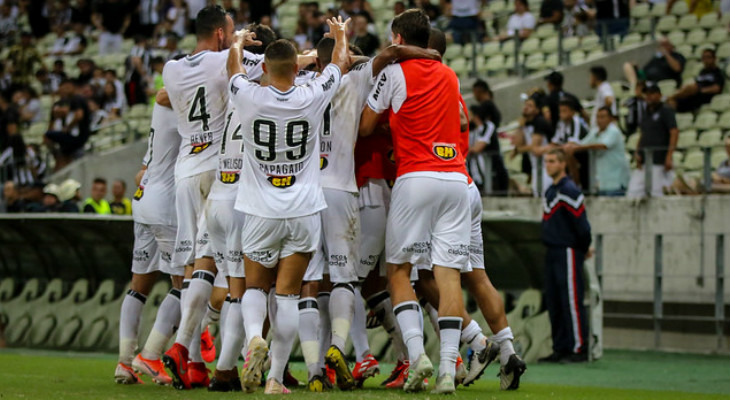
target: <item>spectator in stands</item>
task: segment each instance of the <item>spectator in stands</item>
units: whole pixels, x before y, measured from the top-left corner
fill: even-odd
[[[97,4],[92,17],[92,21],[99,32],[99,55],[119,53],[122,49],[123,35],[131,21],[130,5],[124,0],[100,0]]]
[[[148,98],[147,91],[148,87],[152,55],[148,41],[144,36],[135,36],[135,44],[130,53],[125,63],[126,68],[125,81],[125,92],[128,105],[132,106],[133,104],[148,103]]]
[[[72,160],[83,147],[90,136],[90,115],[86,99],[76,94],[76,86],[73,81],[67,80],[60,85],[58,93],[61,98],[54,106],[52,112],[52,119],[49,125],[49,129],[45,135],[45,143],[51,147],[56,160],[56,171],[69,164]]]
[[[539,17],[538,21],[538,25],[547,24],[551,24],[556,25],[561,23],[563,19],[564,15],[563,11],[564,7],[562,0],[543,0],[541,4]]]
[[[717,167],[715,171],[712,176],[712,187],[714,192],[730,193],[730,136],[727,136],[724,141],[726,151],[728,158],[723,161]]]
[[[588,7],[583,1],[573,0],[564,0],[563,20],[561,24],[563,35],[566,37],[576,36],[581,37],[588,35],[591,30],[591,26],[594,22],[595,11]]]
[[[645,85],[645,81],[639,81],[636,86],[635,91],[635,95],[626,100],[624,104],[628,111],[627,115],[625,117],[625,133],[628,135],[635,133],[642,120],[646,114],[646,101],[644,100],[643,91]]]
[[[643,118],[639,127],[641,134],[635,156],[637,167],[632,173],[627,192],[627,196],[632,198],[643,197],[646,191],[645,174],[642,168],[651,168],[651,174],[652,178],[650,192],[652,197],[663,197],[663,188],[671,186],[674,179],[673,164],[673,152],[675,151],[679,133],[677,126],[674,110],[663,102],[660,88],[649,81],[644,89],[644,94],[647,105],[647,116]],[[651,150],[651,158],[647,160],[644,150]]]
[[[486,189],[485,187],[487,179],[491,179],[492,193],[484,193],[490,195],[506,195],[509,187],[509,177],[502,158],[497,129],[494,123],[488,119],[490,111],[484,104],[472,106],[470,116],[472,124],[470,128],[470,143],[468,165],[470,174],[483,193]],[[490,162],[491,177],[486,177],[487,162]]]
[[[24,86],[17,89],[13,95],[12,100],[19,112],[21,124],[30,125],[28,124],[42,121],[44,117],[42,111],[41,103],[35,90],[28,86]]]
[[[713,0],[684,0],[688,7],[689,12],[700,18],[704,15],[710,13],[714,11]],[[666,9],[666,15],[670,15],[673,7],[677,0],[667,0]]]
[[[59,199],[61,202],[60,212],[69,213],[79,213],[80,211],[78,204],[81,200],[80,189],[82,184],[72,179],[66,179],[59,187]]]
[[[163,5],[160,0],[139,0],[137,11],[139,19],[139,23],[136,29],[137,33],[147,37],[151,37],[157,25],[161,22],[160,13]]]
[[[630,0],[585,0],[588,5],[594,7],[595,11],[590,11],[595,17],[596,23],[596,33],[603,38],[605,34],[612,35],[625,35],[628,31],[630,23],[630,17],[629,6]]]
[[[473,95],[475,99],[479,104],[483,112],[482,116],[484,120],[491,121],[498,129],[501,124],[501,114],[493,100],[493,93],[486,81],[479,79],[473,84],[472,89]]]
[[[101,107],[107,114],[107,118],[110,120],[115,120],[121,118],[122,111],[124,104],[120,103],[116,88],[113,81],[107,80],[103,88],[103,92],[101,98]]]
[[[596,118],[598,109],[605,106],[611,107],[612,115],[616,115],[617,111],[617,106],[615,96],[613,89],[607,80],[607,72],[605,68],[601,66],[595,66],[590,68],[590,84],[591,88],[596,89],[596,94],[594,100],[590,123],[591,128],[596,126]]]
[[[9,52],[7,59],[10,63],[12,67],[12,83],[16,85],[27,85],[31,83],[33,77],[33,73],[37,68],[45,68],[40,55],[33,42],[31,33],[26,31],[21,33],[21,38],[20,43],[12,47]]]
[[[529,6],[526,0],[515,0],[514,10],[515,10],[508,20],[506,27],[506,32],[500,35],[499,39],[503,41],[508,39],[515,38],[522,40],[529,38],[536,26],[536,19],[529,11]]]
[[[112,188],[112,193],[113,199],[110,203],[111,213],[115,215],[132,215],[132,208],[131,201],[125,196],[126,190],[126,181],[119,179],[114,181]]]
[[[8,213],[21,213],[25,211],[25,201],[21,198],[20,194],[16,185],[13,181],[6,181],[3,186],[3,196],[5,212]]]
[[[12,84],[12,79],[11,75],[7,70],[6,66],[6,62],[0,60],[0,92],[3,92],[9,89]],[[42,67],[41,70],[45,70]]]
[[[17,31],[16,16],[13,15],[10,1],[4,1],[0,6],[0,46],[6,47],[12,45]]]
[[[91,190],[91,196],[85,200],[83,209],[82,210],[83,213],[92,213],[102,215],[107,215],[111,214],[110,204],[105,199],[107,192],[107,181],[102,178],[94,178]]]
[[[184,37],[187,32],[186,27],[187,15],[186,17],[187,10],[183,0],[172,0],[171,5],[167,11],[165,18],[170,25],[172,31],[176,33],[180,37]]]
[[[676,81],[677,87],[681,86],[682,74],[686,61],[685,57],[676,51],[672,43],[666,38],[661,38],[658,42],[658,49],[654,56],[643,68],[639,68],[636,64],[629,63],[625,63],[623,67],[625,77],[633,88],[639,80],[657,82],[670,79]]]
[[[91,59],[87,58],[82,58],[77,61],[77,66],[79,70],[79,74],[76,80],[80,84],[85,84],[90,82],[94,77],[94,72],[96,68],[95,62]]]
[[[589,129],[587,125],[578,112],[575,101],[568,99],[564,99],[559,102],[559,120],[556,126],[555,133],[550,141],[551,147],[564,145],[570,143],[578,143],[582,139],[587,136]],[[566,159],[568,173],[582,188],[589,188],[589,162],[587,154],[582,153]]]
[[[546,177],[544,169],[538,162],[545,149],[545,145],[551,140],[553,132],[551,125],[545,120],[540,111],[540,106],[535,98],[528,98],[524,103],[522,117],[519,122],[519,127],[514,138],[515,146],[512,157],[514,157],[518,154],[523,154],[523,171],[526,170],[530,173],[530,181],[532,185],[533,195],[538,197],[544,194],[549,182]],[[540,188],[538,184],[538,174],[542,175],[542,187]]]
[[[603,107],[598,111],[597,120],[597,126],[591,130],[587,136],[578,142],[571,142],[565,145],[565,149],[568,154],[574,154],[593,150],[596,158],[595,165],[596,169],[595,174],[599,196],[624,196],[628,187],[629,175],[629,164],[625,156],[625,149],[623,135],[615,123],[609,107]]]
[[[307,44],[303,47],[308,48],[314,48],[324,36],[326,24],[325,16],[320,10],[314,10],[307,15],[307,27],[306,32]],[[367,28],[367,16],[365,24]]]
[[[721,93],[724,87],[725,80],[723,71],[717,66],[717,62],[715,50],[709,48],[702,51],[702,58],[703,68],[693,82],[684,86],[678,91],[667,99],[667,103],[678,112],[691,112],[699,109],[701,105],[710,103],[714,95]]]
[[[59,186],[53,183],[50,183],[45,186],[43,190],[42,210],[37,211],[44,212],[60,212],[62,204],[60,200],[60,190]]]
[[[4,151],[10,144],[11,136],[20,135],[20,114],[16,106],[12,103],[9,100],[3,92],[0,92],[0,151]]]
[[[165,52],[165,60],[169,61],[175,59],[184,54],[182,50],[178,48],[179,39],[178,35],[174,32],[168,32],[165,36],[165,42],[163,47]]]
[[[572,94],[563,90],[563,85],[564,77],[560,72],[554,71],[545,77],[545,81],[547,82],[547,88],[548,94],[544,100],[543,114],[546,120],[552,124],[554,129],[557,127],[559,119],[559,104],[565,100],[573,102],[575,104],[574,109],[580,117],[583,117],[583,108],[578,98]]]
[[[92,24],[92,11],[90,1],[86,0],[75,0],[75,6],[72,6],[71,22],[75,24],[80,24],[85,27]]]
[[[369,32],[368,31],[368,20],[366,14],[361,13],[355,16],[353,25],[354,37],[351,39],[351,43],[360,48],[365,56],[372,57],[380,46],[380,42],[377,36]]]
[[[42,95],[56,94],[57,86],[54,87],[54,83],[51,79],[49,73],[46,69],[38,69],[35,75],[36,80],[40,86]]]
[[[272,0],[243,0],[243,2],[247,3],[250,14],[250,23],[262,23],[265,17],[270,18],[274,11]]]
[[[186,0],[182,2],[187,6],[187,10],[186,14],[188,19],[188,27],[187,31],[192,34],[195,34],[195,21],[199,12],[206,6],[207,2],[206,0]],[[266,1],[261,1],[259,2],[263,3]],[[252,3],[248,1],[249,5]]]
[[[480,18],[481,8],[487,6],[487,0],[451,0],[451,19],[447,29],[452,32],[454,42],[462,44],[472,42],[480,42],[484,34],[483,29],[483,23]],[[471,34],[475,34],[474,38]]]

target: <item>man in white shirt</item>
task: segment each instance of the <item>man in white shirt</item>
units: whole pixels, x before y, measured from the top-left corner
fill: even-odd
[[[537,23],[535,17],[529,11],[529,6],[526,0],[515,0],[515,11],[508,20],[506,27],[506,33],[500,36],[500,40],[506,40],[512,38],[517,38],[521,40],[527,39],[535,28]]]
[[[607,79],[607,72],[605,68],[601,66],[595,66],[590,69],[590,87],[596,89],[596,95],[593,106],[594,106],[591,116],[590,127],[596,127],[597,121],[596,122],[597,113],[600,108],[605,106],[610,107],[613,115],[617,115],[617,107],[613,90]]]
[[[249,346],[242,374],[242,387],[252,393],[260,383],[264,361],[269,350],[263,335],[263,325],[266,318],[268,292],[276,281],[276,315],[272,315],[272,325],[276,327],[271,349],[271,368],[264,393],[270,394],[290,392],[282,383],[284,371],[298,329],[298,306],[302,280],[311,257],[318,247],[321,228],[319,213],[326,205],[319,179],[319,133],[322,128],[324,112],[339,86],[342,72],[346,70],[349,59],[347,52],[346,23],[330,19],[329,24],[336,41],[331,64],[324,68],[322,75],[305,86],[293,86],[298,71],[296,50],[289,42],[282,40],[274,42],[266,49],[263,67],[269,78],[269,86],[263,87],[249,80],[241,60],[243,43],[251,34],[242,31],[232,47],[228,59],[229,93],[241,125],[248,128],[243,133],[244,150],[241,177],[235,208],[246,214],[242,236],[246,285],[241,307]]]

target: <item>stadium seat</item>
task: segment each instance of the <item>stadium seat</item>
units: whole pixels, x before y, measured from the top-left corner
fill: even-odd
[[[689,6],[684,2],[680,1],[674,3],[671,10],[671,14],[678,16],[688,15],[689,11]]]
[[[707,36],[706,32],[702,29],[697,29],[690,31],[687,35],[686,39],[686,43],[692,45],[697,46],[702,44],[706,42]]]
[[[724,110],[729,110],[722,113],[717,121],[716,125],[719,129],[726,130],[730,130],[730,110],[726,109]]]
[[[125,116],[130,119],[138,119],[145,118],[151,115],[151,109],[149,105],[145,104],[135,104],[128,111]]]
[[[580,47],[585,50],[587,51],[592,50],[600,46],[601,40],[600,42],[600,37],[596,35],[590,35],[582,38],[580,42]]]
[[[656,17],[661,17],[666,15],[666,3],[656,3],[651,7],[650,14],[651,16]]]
[[[489,57],[500,53],[500,44],[497,42],[490,42],[483,44],[481,47],[481,53],[485,56]]]
[[[570,61],[570,65],[575,65],[584,62],[586,58],[586,53],[582,50],[574,50],[569,53]]]
[[[714,96],[709,104],[709,108],[714,111],[720,113],[730,110],[730,95],[726,94],[718,94]]]
[[[461,77],[468,73],[469,67],[467,61],[464,57],[459,57],[450,61],[448,65],[454,70],[459,77]]]
[[[708,29],[713,28],[719,25],[719,22],[718,17],[716,13],[712,12],[713,13],[708,13],[702,16],[699,21],[699,26],[703,28]]]
[[[691,128],[694,120],[694,115],[691,113],[677,113],[676,118],[677,126],[680,131],[681,132]]]
[[[535,315],[540,311],[542,303],[542,294],[539,290],[531,289],[526,289],[519,297],[516,302],[515,307],[512,311],[507,314],[508,321],[513,330],[516,328],[521,332],[527,318]]]
[[[452,60],[462,55],[463,48],[461,45],[457,44],[452,44],[448,45],[444,54],[444,59],[448,60]]]
[[[563,50],[567,52],[577,49],[580,45],[580,42],[578,37],[568,37],[563,40]]]
[[[555,52],[551,53],[549,53],[545,58],[543,65],[544,70],[545,69],[554,69],[558,67],[560,65],[559,54]]]
[[[544,68],[544,57],[543,53],[532,53],[525,58],[524,65],[527,70],[532,71],[536,71]]]
[[[708,131],[702,132],[699,136],[698,145],[702,147],[709,147],[711,148],[716,146],[720,146],[723,144],[722,133],[719,129],[713,129]]]
[[[703,112],[698,115],[695,121],[694,126],[697,130],[702,131],[708,130],[714,128],[717,122],[717,114],[713,112]]]
[[[501,48],[501,53],[508,56],[513,56],[514,54],[515,48],[515,44],[514,40],[508,40],[504,42],[503,41]]]
[[[728,159],[728,156],[724,150],[725,149],[717,149],[720,151],[713,151],[711,155],[711,164],[714,169],[717,169],[720,165],[723,162]]]
[[[637,19],[639,18],[643,18],[649,16],[650,11],[649,4],[647,3],[638,3],[632,8],[631,8],[630,12],[631,18]]]
[[[558,48],[559,40],[560,39],[556,36],[548,38],[547,38],[541,41],[540,47],[541,51],[545,52],[546,53],[550,53],[557,52]]]
[[[523,42],[520,48],[520,54],[530,55],[540,50],[540,40],[536,38],[531,37]]]
[[[632,31],[637,32],[644,34],[650,33],[652,29],[652,21],[650,17],[646,17],[648,18],[643,18],[638,20],[634,26],[633,25]]]
[[[475,46],[475,45],[471,43],[468,43],[463,46],[462,52],[462,56],[470,60],[471,59],[476,55],[478,56],[481,52],[479,46]]]
[[[673,80],[663,80],[658,82],[657,83],[657,87],[658,85],[661,90],[661,92],[663,96],[671,96],[676,90],[676,82]]]
[[[641,43],[643,39],[641,33],[637,32],[632,32],[628,34],[622,39],[620,47],[623,46],[628,46],[636,44]]]
[[[711,30],[707,36],[707,42],[712,43],[718,45],[727,41],[729,36],[726,27],[716,27]]]
[[[497,54],[487,58],[485,67],[486,71],[490,72],[494,72],[501,71],[506,69],[505,62],[505,56],[501,54]]]
[[[536,29],[532,35],[532,37],[543,39],[551,37],[557,37],[555,27],[551,24],[543,24]]]
[[[682,149],[687,149],[693,147],[697,145],[697,131],[693,130],[687,130],[685,131],[680,131],[678,138],[677,144],[677,148]]]
[[[704,153],[698,149],[693,151],[689,151],[685,157],[684,162],[683,160],[682,166],[685,171],[698,171],[704,169]]]
[[[680,30],[685,31],[689,31],[698,27],[698,21],[696,15],[690,14],[681,17],[678,22],[677,26]]]
[[[670,15],[660,17],[655,27],[655,31],[663,33],[668,32],[674,30],[677,26],[677,17]]]
[[[527,362],[534,363],[539,359],[547,356],[552,353],[552,338],[549,314],[545,311],[527,319],[524,324],[524,329],[525,333],[529,339],[529,348],[523,349],[523,359]]]
[[[730,41],[726,42],[720,43],[716,51],[716,55],[718,59],[725,59],[729,57],[730,57]]]
[[[587,53],[586,58],[587,61],[599,59],[605,55],[604,51],[600,48],[597,48]]]
[[[685,40],[685,34],[683,31],[679,30],[675,30],[668,33],[667,36],[671,43],[677,46],[684,44]]]
[[[634,133],[627,138],[625,146],[628,151],[636,151],[636,150],[638,146],[638,142],[640,137],[640,133]]]

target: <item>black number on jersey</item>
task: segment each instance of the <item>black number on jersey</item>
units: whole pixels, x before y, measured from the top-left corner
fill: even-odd
[[[208,122],[211,117],[207,111],[206,94],[206,90],[205,86],[200,86],[197,90],[189,111],[188,118],[188,122],[202,121],[202,127],[203,131],[209,131],[209,127]]]
[[[226,121],[226,125],[224,131],[224,135],[223,140],[221,146],[220,155],[224,155],[226,151],[226,147],[227,139],[231,121],[234,112],[228,114]],[[241,129],[241,125],[237,124],[235,130],[231,133],[230,140],[242,140],[243,138],[242,134],[240,133]],[[243,152],[243,148],[244,146],[242,142],[241,147],[241,152]]]
[[[152,164],[153,156],[153,147],[155,131],[154,128],[150,128],[150,132],[148,142],[149,156],[147,160],[147,164],[146,165],[148,166]]]
[[[323,125],[323,130],[322,135],[325,136],[330,136],[331,134],[331,104],[330,102],[325,110],[324,114]]]
[[[277,126],[273,121],[261,120],[255,120],[253,124],[253,129],[254,143],[258,146],[265,147],[265,150],[260,149],[256,149],[255,154],[256,158],[262,161],[269,162],[274,161],[276,157]],[[288,161],[296,161],[305,157],[307,152],[306,149],[308,136],[310,128],[308,121],[291,121],[287,123],[285,141],[287,146],[293,149],[285,152]],[[266,127],[266,138],[263,137],[262,127]]]

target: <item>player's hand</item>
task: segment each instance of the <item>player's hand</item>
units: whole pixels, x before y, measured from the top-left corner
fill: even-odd
[[[325,34],[325,37],[335,39],[337,35],[342,35],[342,36],[346,35],[348,26],[351,20],[348,18],[343,22],[341,15],[336,18],[331,18],[326,21],[330,29],[328,33]]]
[[[673,168],[673,158],[670,153],[668,155],[665,160],[664,167],[665,171],[671,171]]]
[[[255,40],[256,34],[253,32],[252,32],[245,29],[234,32],[233,44],[239,48],[241,48],[249,46],[253,46],[262,45],[262,41]]]
[[[587,260],[593,257],[594,253],[594,248],[590,247],[592,248],[589,248],[585,255],[585,260]]]

